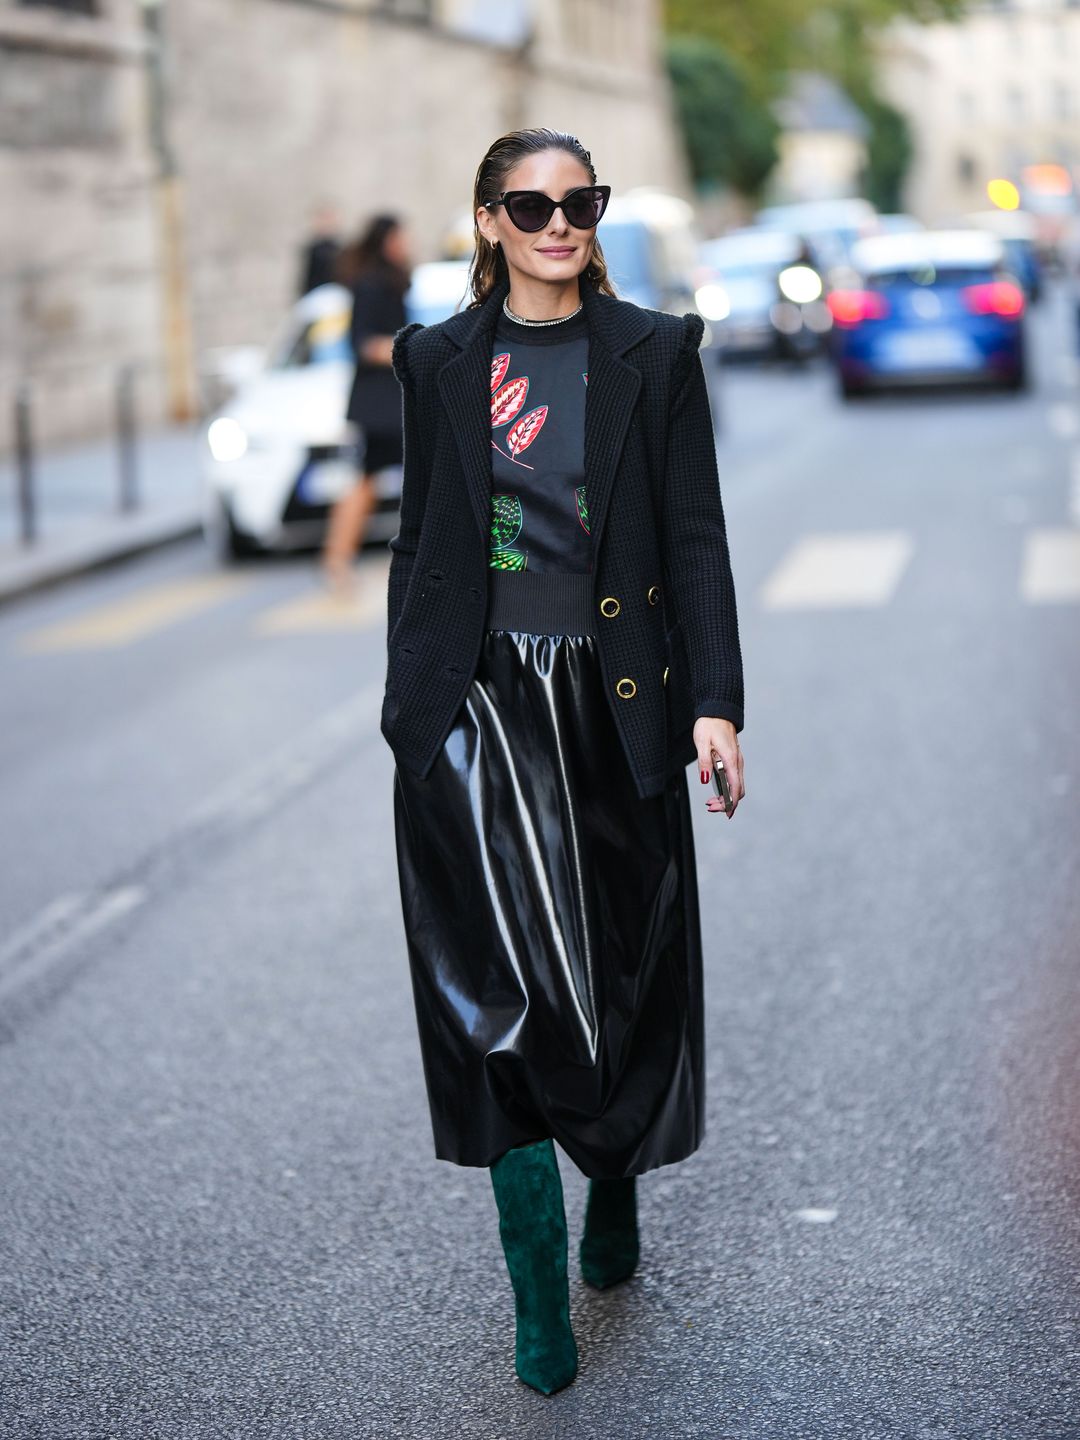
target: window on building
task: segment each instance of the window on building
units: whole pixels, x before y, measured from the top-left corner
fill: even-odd
[[[99,13],[100,5],[100,0],[17,0],[18,5],[24,8],[47,8],[85,16],[95,16]]]
[[[960,154],[957,158],[957,173],[959,181],[962,185],[969,186],[975,182],[975,163],[972,157],[966,154]]]

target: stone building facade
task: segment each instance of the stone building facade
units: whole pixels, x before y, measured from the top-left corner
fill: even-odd
[[[192,407],[198,356],[210,347],[265,341],[296,290],[299,249],[314,208],[330,202],[355,229],[376,209],[400,212],[409,224],[417,259],[436,257],[447,225],[469,205],[476,164],[492,138],[515,126],[547,124],[579,134],[614,191],[649,183],[686,195],[689,183],[663,64],[660,0],[197,0],[0,0],[0,390],[0,449],[11,446],[12,389],[23,376],[33,379],[36,431],[44,442],[86,437],[108,429],[118,367],[137,365],[140,414],[147,424]]]
[[[986,183],[997,176],[1016,181],[1027,164],[1060,163],[1080,182],[1080,6],[1072,0],[999,0],[973,4],[968,15],[956,23],[894,24],[882,36],[879,60],[883,94],[907,116],[916,150],[905,188],[905,207],[928,223],[937,223],[964,212],[986,208]]]

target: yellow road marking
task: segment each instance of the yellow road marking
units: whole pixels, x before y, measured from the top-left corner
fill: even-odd
[[[248,587],[251,582],[247,577],[225,574],[195,576],[156,585],[91,610],[73,619],[28,632],[19,643],[20,650],[33,653],[122,646],[185,617],[206,609]]]
[[[364,563],[354,571],[354,591],[348,598],[338,598],[323,588],[263,610],[254,626],[259,634],[280,634],[372,628],[383,621],[386,615],[388,562],[382,559]]]
[[[809,535],[794,545],[763,587],[760,597],[765,608],[808,608],[882,605],[892,597],[913,549],[911,538],[904,531]]]
[[[1049,603],[1080,600],[1080,534],[1074,528],[1034,529],[1026,535],[1021,569],[1020,592],[1023,599],[1030,603]]]

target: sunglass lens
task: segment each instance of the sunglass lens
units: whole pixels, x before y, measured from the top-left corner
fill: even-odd
[[[576,228],[590,228],[598,222],[604,211],[604,197],[602,191],[592,189],[580,191],[565,202],[564,213],[570,224]]]
[[[525,231],[536,231],[544,227],[550,219],[554,208],[552,202],[544,196],[538,193],[515,196],[507,205],[511,220],[519,228]]]

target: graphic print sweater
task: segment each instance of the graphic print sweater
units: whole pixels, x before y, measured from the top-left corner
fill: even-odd
[[[489,566],[505,570],[591,572],[593,561],[584,470],[584,425],[588,364],[588,324],[583,311],[576,316],[547,327],[526,327],[499,315],[493,339],[491,381],[492,510]]]

